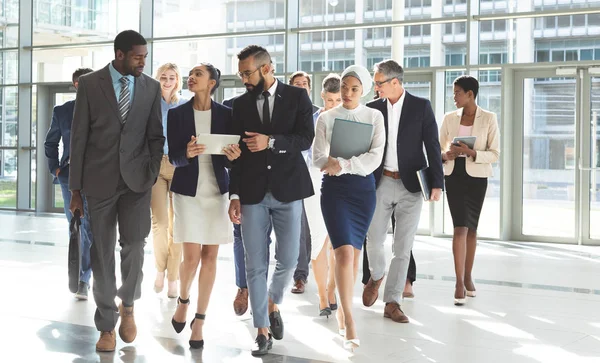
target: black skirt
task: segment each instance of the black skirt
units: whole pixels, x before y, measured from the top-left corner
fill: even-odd
[[[469,176],[466,171],[465,165],[466,161],[464,157],[456,157],[452,174],[445,177],[445,182],[447,199],[453,222],[454,227],[466,227],[473,230],[477,230],[480,215],[486,193],[488,181],[487,178],[480,178]]]

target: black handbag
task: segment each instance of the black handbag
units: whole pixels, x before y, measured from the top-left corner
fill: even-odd
[[[80,211],[76,210],[70,222],[70,228],[69,226],[70,236],[68,254],[68,269],[69,289],[72,293],[76,293],[78,289],[80,275],[81,257],[81,237],[80,233],[81,219]]]

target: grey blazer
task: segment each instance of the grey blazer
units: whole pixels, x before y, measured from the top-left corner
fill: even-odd
[[[73,118],[71,136],[69,189],[74,190],[81,190],[85,195],[98,198],[107,198],[115,194],[121,176],[131,190],[138,193],[149,190],[154,184],[159,173],[164,141],[161,110],[161,95],[159,82],[144,74],[135,79],[133,102],[125,124],[122,124],[108,65],[102,69],[80,77]]]

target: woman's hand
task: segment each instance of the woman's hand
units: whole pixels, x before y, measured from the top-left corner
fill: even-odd
[[[450,152],[454,153],[456,156],[460,155],[464,155],[474,157],[476,154],[476,152],[468,147],[469,146],[464,143],[459,141],[458,145],[452,144],[450,147]]]
[[[191,140],[187,143],[186,157],[189,159],[193,158],[203,153],[204,153],[205,149],[206,149],[205,145],[200,144],[196,144],[196,138],[195,136],[191,136]]]
[[[241,153],[241,150],[238,144],[231,144],[224,148],[223,151],[228,159],[229,161],[233,161],[240,157]]]
[[[333,176],[337,175],[342,169],[338,160],[329,156],[328,159],[327,163],[320,169],[321,171],[322,172],[328,175]]]
[[[443,154],[443,161],[449,161],[454,160],[457,156],[457,154],[451,151],[447,151],[447,152]]]

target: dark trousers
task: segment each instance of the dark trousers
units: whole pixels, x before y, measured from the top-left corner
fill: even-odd
[[[142,269],[144,258],[144,251],[145,239],[149,234],[151,225],[150,208],[151,190],[140,193],[132,192],[122,179],[114,196],[101,199],[87,196],[87,200],[91,230],[94,240],[90,253],[92,270],[94,278],[93,291],[94,299],[97,306],[94,318],[96,327],[100,331],[111,331],[115,328],[119,315],[118,309],[115,303],[115,296],[119,297],[125,306],[133,306],[134,301],[141,297],[141,285],[143,277]],[[118,222],[121,263],[121,286],[117,291],[115,271],[115,253],[117,224]]]
[[[371,276],[369,268],[368,254],[366,252],[367,239],[365,238],[363,249],[363,274],[362,281],[363,285],[367,284]],[[408,270],[407,279],[410,281],[411,285],[416,281],[416,264],[411,250],[410,257],[410,261]],[[392,214],[392,226],[393,232],[395,229],[395,219]]]
[[[294,280],[301,280],[305,282],[307,281],[309,274],[309,265],[311,258],[311,250],[312,246],[310,229],[306,212],[303,201],[302,206],[301,228],[300,243],[300,248],[297,267],[294,273]]]

